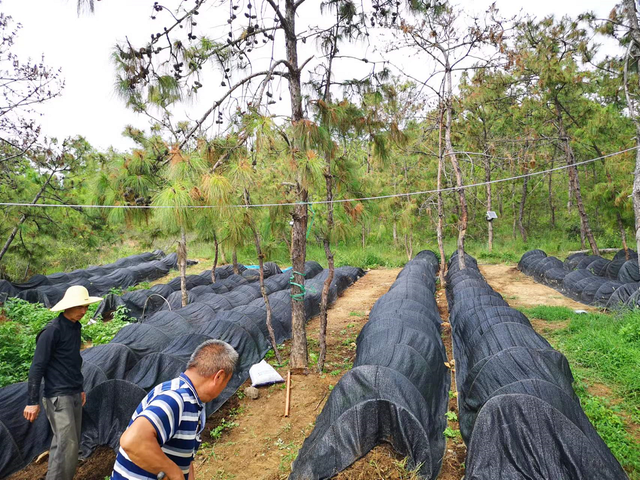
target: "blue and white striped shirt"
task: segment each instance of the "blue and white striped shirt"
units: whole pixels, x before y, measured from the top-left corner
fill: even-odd
[[[200,400],[194,387],[188,377],[183,372],[179,377],[156,386],[140,403],[132,417],[129,426],[140,416],[144,417],[149,420],[156,430],[158,443],[165,454],[181,468],[187,480],[191,463],[201,443],[200,435],[205,426],[206,416],[204,405]],[[155,480],[157,476],[141,468],[132,462],[121,447],[116,458],[111,480],[127,479],[136,480]]]

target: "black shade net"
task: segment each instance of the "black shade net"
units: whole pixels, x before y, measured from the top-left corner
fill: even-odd
[[[388,443],[401,454],[409,457],[409,468],[417,468],[421,478],[436,478],[441,466],[445,445],[444,434],[450,377],[446,364],[446,354],[440,334],[440,319],[434,297],[436,272],[438,267],[437,257],[431,252],[420,253],[406,265],[388,292],[378,300],[370,312],[369,320],[358,336],[354,368],[341,379],[332,391],[323,410],[317,418],[315,427],[304,443],[292,467],[291,479],[325,479],[333,477],[382,442]]]
[[[460,271],[457,254],[450,259],[447,287],[458,393],[459,421],[462,437],[468,446],[465,479],[581,479],[594,478],[594,472],[598,472],[597,478],[626,479],[624,471],[587,419],[573,390],[573,377],[566,358],[533,330],[526,316],[510,307],[500,297],[490,294],[493,290],[480,275],[476,263],[467,261],[465,269]],[[584,268],[567,273],[565,282],[591,286],[595,278],[602,279],[602,285],[592,293],[598,298],[600,288],[612,290],[611,281]],[[535,267],[559,261],[548,262],[546,254],[538,250],[524,255],[518,268],[534,276],[541,274]],[[573,257],[570,262],[586,263],[586,256]],[[594,262],[601,268],[602,261],[591,258],[588,265]],[[473,289],[466,286],[473,279]]]
[[[161,250],[135,255],[121,259],[112,264],[64,273],[58,273],[47,276],[37,275],[24,284],[12,284],[5,280],[0,280],[0,301],[4,301],[10,297],[16,297],[34,303],[40,303],[49,308],[62,299],[66,290],[73,285],[81,285],[86,287],[90,294],[100,296],[108,294],[112,288],[120,288],[125,289],[145,281],[150,281],[163,277],[172,269],[177,268],[177,257],[176,253],[166,256]]]
[[[116,449],[121,435],[139,402],[151,388],[160,383],[174,378],[185,369],[190,356],[197,346],[207,339],[215,338],[229,342],[239,353],[239,366],[223,393],[206,407],[210,415],[223,405],[249,377],[249,368],[261,360],[271,347],[266,326],[266,307],[258,289],[253,288],[234,299],[235,307],[226,310],[217,308],[219,304],[217,297],[231,296],[238,288],[250,285],[244,277],[230,274],[227,278],[240,279],[229,282],[230,290],[219,288],[213,305],[201,300],[175,310],[161,310],[148,316],[140,323],[132,323],[121,329],[110,343],[86,349],[82,352],[83,362],[84,388],[87,393],[87,403],[83,410],[83,433],[81,452],[86,458],[97,446],[106,445]],[[0,479],[24,467],[36,456],[49,448],[51,437],[49,425],[45,415],[41,415],[33,425],[25,421],[22,414],[27,398],[26,382],[0,388]],[[289,291],[289,273],[275,274],[265,281],[272,309],[274,329],[279,343],[291,337],[291,297]],[[305,308],[308,319],[318,311],[323,282],[327,274],[316,262],[306,262],[305,268],[306,283]],[[363,270],[350,267],[336,268],[329,296],[334,299],[364,274]],[[211,281],[209,270],[200,277]]]
[[[625,308],[634,308],[638,305],[636,293],[640,284],[640,272],[637,261],[637,254],[631,250],[619,250],[611,261],[598,256],[593,256],[582,253],[572,254],[563,262],[554,257],[549,257],[541,250],[532,250],[523,255],[518,265],[519,270],[532,277],[538,282],[544,284],[581,303],[610,309]]]
[[[165,284],[158,284],[148,289],[138,290],[120,295],[108,294],[99,306],[94,316],[100,315],[104,317],[122,305],[129,310],[128,316],[139,319],[162,309],[170,309],[174,310],[182,306],[181,285],[180,276]],[[240,275],[235,275],[230,264],[216,269],[216,282],[214,283],[211,276],[211,270],[205,270],[198,275],[190,275],[186,277],[186,285],[189,292],[189,303],[198,301],[199,296],[215,293],[219,294],[226,293],[249,282]],[[244,270],[245,266],[239,265],[239,270]]]

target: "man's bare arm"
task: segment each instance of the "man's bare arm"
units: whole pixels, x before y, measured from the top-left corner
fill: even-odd
[[[164,454],[159,445],[157,439],[156,430],[150,421],[144,417],[138,417],[123,434],[120,439],[120,445],[131,461],[141,468],[156,475],[161,472],[164,472],[167,480],[184,480],[184,475],[179,467]]]

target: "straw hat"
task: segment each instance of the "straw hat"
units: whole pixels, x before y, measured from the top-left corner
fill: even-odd
[[[102,301],[102,297],[95,297],[89,296],[89,291],[83,286],[79,285],[75,285],[68,288],[65,293],[63,298],[54,306],[50,310],[53,312],[59,312],[75,307],[88,305]]]

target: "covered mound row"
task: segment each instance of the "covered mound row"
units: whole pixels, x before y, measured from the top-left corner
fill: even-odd
[[[371,311],[368,322],[358,336],[354,368],[343,377],[333,390],[323,410],[316,420],[316,426],[304,443],[293,465],[290,479],[324,479],[333,477],[382,442],[390,443],[396,451],[410,458],[410,468],[418,468],[420,478],[436,478],[441,467],[445,445],[444,434],[450,377],[446,366],[446,353],[440,335],[440,319],[434,297],[436,273],[439,261],[432,252],[424,251],[406,265],[387,294],[378,300]]]
[[[261,360],[270,348],[266,326],[266,309],[258,291],[257,296],[245,296],[235,301],[239,304],[230,310],[217,310],[214,306],[200,302],[172,311],[159,311],[142,323],[128,325],[119,332],[109,344],[93,347],[83,351],[83,372],[88,399],[83,411],[83,436],[81,450],[84,457],[90,455],[97,446],[106,445],[116,448],[120,437],[140,399],[156,384],[175,377],[184,369],[189,357],[197,345],[212,337],[227,341],[238,351],[240,357],[238,368],[226,389],[215,401],[207,404],[207,413],[213,413],[247,380],[250,367]],[[0,479],[26,466],[33,458],[47,449],[51,439],[48,422],[43,414],[33,426],[21,418],[26,398],[26,384],[16,384],[0,389]],[[288,290],[289,274],[279,274],[268,279],[273,316],[274,328],[279,335],[279,342],[291,337],[291,298]],[[325,279],[325,274],[316,262],[308,262],[305,271],[309,279],[306,302],[308,314],[317,311],[320,299],[321,283],[312,283],[318,270]],[[363,274],[362,270],[348,267],[337,268],[330,292],[333,299]]]
[[[532,250],[524,254],[519,262],[518,267],[522,272],[532,277],[537,281],[553,288],[573,299],[586,304],[609,308],[617,308],[621,306],[635,307],[637,296],[631,299],[633,293],[637,290],[636,285],[640,280],[640,272],[637,261],[637,254],[631,250],[627,252],[620,250],[611,261],[598,256],[592,256],[581,253],[571,255],[563,262],[554,257],[548,257],[542,250]]]
[[[511,479],[582,479],[593,478],[593,472],[598,470],[598,478],[625,479],[624,471],[587,419],[573,390],[573,377],[566,358],[533,330],[526,316],[510,307],[485,281],[472,257],[466,257],[466,269],[460,269],[457,254],[450,261],[447,279],[447,298],[449,302],[458,395],[460,430],[468,448],[465,478],[482,479],[506,478]],[[534,253],[524,260],[529,266],[546,258],[543,253]]]
[[[112,287],[126,288],[136,285],[141,282],[158,279],[165,275],[172,269],[177,268],[177,254],[166,255],[160,250],[154,252],[126,258],[107,266],[97,267],[90,267],[85,270],[77,270],[73,272],[53,274],[47,277],[40,275],[35,276],[26,284],[14,285],[4,280],[0,281],[0,301],[10,297],[16,297],[34,303],[43,303],[48,309],[60,300],[69,286],[74,285],[80,285],[85,286],[91,295],[106,295]]]
[[[180,292],[181,286],[179,276],[166,284],[158,284],[148,289],[138,290],[120,295],[108,294],[100,304],[94,316],[102,315],[103,317],[121,306],[126,307],[129,311],[129,315],[140,319],[143,315],[147,316],[163,308],[168,304],[170,296],[175,292]],[[186,277],[186,285],[188,290],[211,293],[225,293],[238,286],[248,283],[246,279],[239,275],[234,275],[232,265],[226,265],[216,269],[216,280],[214,284],[211,277],[211,270],[206,270],[197,275],[190,275]],[[181,295],[177,307],[172,297],[172,309],[181,308]],[[244,271],[245,267],[239,264],[239,271]]]

